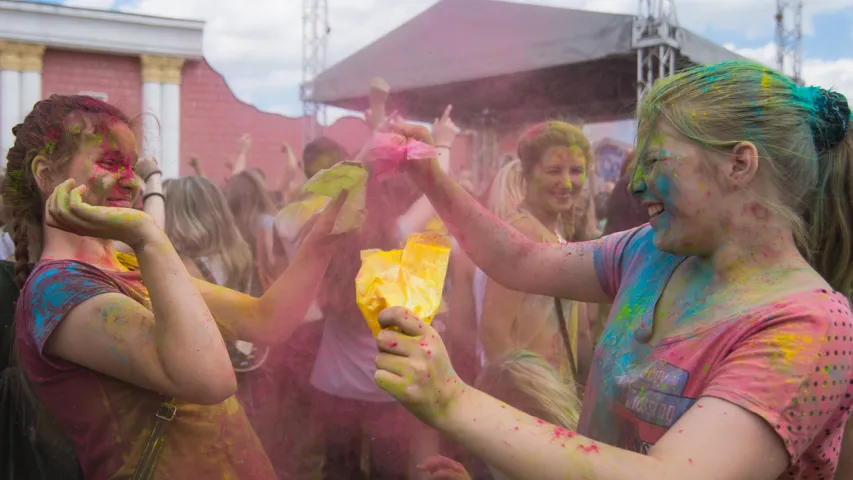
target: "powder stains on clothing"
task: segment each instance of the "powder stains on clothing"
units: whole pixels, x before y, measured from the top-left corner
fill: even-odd
[[[595,267],[603,290],[615,301],[608,324],[596,350],[579,425],[579,433],[620,448],[646,453],[701,396],[721,398],[764,418],[785,443],[792,464],[781,479],[832,478],[837,465],[843,429],[853,405],[853,318],[848,301],[841,294],[825,290],[812,290],[789,295],[778,300],[732,312],[731,316],[704,320],[693,328],[681,329],[651,345],[652,315],[666,283],[683,259],[655,249],[652,230],[646,226],[604,237],[595,250]]]
[[[37,264],[21,294],[16,313],[17,345],[22,365],[39,398],[73,442],[86,478],[128,478],[133,474],[154,423],[155,413],[164,398],[158,394],[49,355],[43,349],[51,334],[72,309],[86,300],[101,294],[118,293],[128,296],[150,310],[151,306],[141,273],[104,271],[83,262],[64,260],[50,260]],[[274,479],[271,466],[237,399],[233,397],[218,405],[205,406],[176,402],[177,413],[170,425],[154,478],[233,479]]]

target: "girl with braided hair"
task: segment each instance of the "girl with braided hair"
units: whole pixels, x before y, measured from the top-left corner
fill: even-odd
[[[329,258],[320,253],[323,235],[309,235],[307,253],[294,261],[299,271],[283,275],[270,289],[271,296],[258,299],[191,278],[171,243],[148,214],[131,208],[141,186],[134,172],[138,158],[133,122],[115,107],[90,97],[55,95],[36,104],[23,123],[14,127],[15,142],[7,156],[7,176],[1,188],[15,243],[15,283],[22,289],[16,312],[16,344],[19,363],[37,400],[74,444],[85,478],[275,478],[269,461],[240,404],[235,400],[236,380],[222,335],[253,341],[284,338],[294,328],[271,320],[303,316],[310,302],[311,286],[292,286],[294,273],[318,284]],[[139,268],[129,268],[116,256],[115,241],[132,247]],[[332,207],[318,221],[317,232],[331,228],[337,211]]]
[[[464,384],[454,372],[438,334],[408,311],[392,307],[381,314],[379,323],[388,328],[379,334],[376,381],[419,417],[512,478],[561,479],[832,479],[836,472],[844,427],[853,406],[853,316],[848,298],[853,292],[853,145],[849,104],[842,95],[815,87],[800,87],[782,74],[754,63],[734,62],[694,68],[657,81],[638,105],[637,167],[631,186],[650,214],[651,223],[590,242],[559,245],[534,243],[485,211],[430,160],[405,162],[410,177],[423,189],[472,260],[493,279],[511,289],[587,302],[614,304],[595,354],[576,432],[541,421]],[[416,126],[399,126],[400,133],[426,142],[429,136]]]

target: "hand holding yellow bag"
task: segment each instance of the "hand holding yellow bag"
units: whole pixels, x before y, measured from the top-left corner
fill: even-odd
[[[429,325],[441,305],[441,299],[450,256],[451,245],[449,237],[434,234],[414,234],[410,236],[404,249],[389,251],[370,250],[362,252],[362,266],[356,279],[356,295],[357,303],[375,337],[381,330],[378,320],[379,313],[388,307],[397,306],[405,307]]]

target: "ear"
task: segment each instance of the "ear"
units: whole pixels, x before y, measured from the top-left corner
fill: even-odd
[[[742,187],[746,186],[754,179],[759,167],[759,157],[757,149],[753,143],[749,142],[741,142],[734,146],[731,153],[728,158],[725,172],[732,183],[737,186]]]
[[[33,160],[31,164],[31,171],[38,187],[42,194],[46,196],[50,194],[54,187],[51,177],[51,173],[49,163],[43,155],[38,155]]]

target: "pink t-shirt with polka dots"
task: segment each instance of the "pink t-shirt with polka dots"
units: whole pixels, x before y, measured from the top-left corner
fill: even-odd
[[[756,306],[702,325],[650,345],[652,313],[668,279],[683,259],[659,251],[652,245],[653,232],[646,226],[604,237],[593,253],[600,284],[614,301],[609,321],[596,350],[579,425],[579,433],[614,446],[646,453],[701,396],[716,397],[735,404],[765,419],[784,441],[792,463],[780,478],[802,480],[832,479],[837,465],[843,433],[853,400],[853,317],[848,301],[839,293],[816,289],[792,295],[768,304]]]

